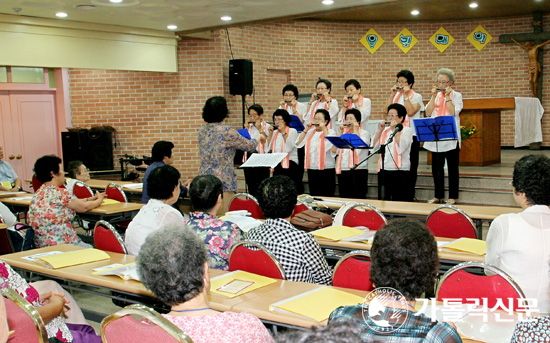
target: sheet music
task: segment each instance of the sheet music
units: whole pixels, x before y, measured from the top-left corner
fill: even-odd
[[[266,167],[275,168],[289,153],[269,153],[267,154],[254,154],[248,158],[248,160],[243,164],[242,164],[240,168],[253,167]]]

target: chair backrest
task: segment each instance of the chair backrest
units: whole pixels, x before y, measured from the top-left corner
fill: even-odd
[[[106,197],[110,199],[116,200],[120,202],[128,202],[127,196],[120,186],[113,182],[107,185],[106,190]]]
[[[374,288],[370,279],[370,267],[371,263],[369,251],[361,250],[357,250],[349,253],[342,257],[338,262],[335,267],[333,275],[333,286],[349,288],[361,290],[370,291]]]
[[[0,254],[6,254],[14,252],[14,250],[9,237],[8,230],[6,229],[1,229],[0,232]],[[0,213],[0,223],[4,223],[4,221]]]
[[[463,237],[472,238],[477,238],[475,225],[471,218],[462,210],[452,205],[442,205],[435,208],[429,215],[426,222],[426,225],[429,229],[436,237],[459,238]]]
[[[251,195],[247,193],[237,193],[231,200],[229,206],[229,211],[246,210],[251,213],[251,216],[256,219],[265,219],[264,215],[262,211],[256,198]]]
[[[293,217],[301,212],[305,211],[309,209],[312,209],[306,202],[300,199],[298,199],[292,215],[292,217]]]
[[[229,257],[229,271],[241,270],[277,279],[286,279],[286,274],[280,262],[264,247],[260,244],[248,241],[242,241],[233,247]]]
[[[33,173],[32,180],[32,186],[35,193],[40,187],[41,187],[43,183],[37,179],[36,175],[34,174]]]
[[[9,329],[15,331],[9,337],[8,341],[11,343],[26,343],[31,342],[48,343],[48,335],[43,321],[38,311],[27,300],[22,297],[14,290],[10,288],[7,288],[2,291],[5,303]]]
[[[96,248],[101,250],[114,252],[119,253],[127,254],[127,250],[124,244],[122,237],[112,225],[106,221],[100,219],[95,225],[93,234],[94,242]]]
[[[91,188],[83,182],[81,181],[76,181],[73,187],[73,195],[77,197],[78,199],[82,199],[89,198],[94,196],[94,194]]]
[[[487,297],[487,306],[490,310],[499,304],[498,308],[507,310],[511,301],[514,311],[525,309],[528,305],[525,299],[525,295],[517,283],[507,274],[498,268],[485,263],[472,261],[462,263],[452,268],[444,274],[436,290],[436,298],[441,301],[444,299],[459,299],[463,303],[477,303],[474,299],[478,299],[477,304],[482,305],[482,299]],[[493,275],[481,275],[473,274],[465,270],[468,268],[480,268],[482,272],[489,272]]]
[[[101,323],[101,336],[104,343],[124,343],[128,342],[141,343],[157,342],[168,343],[182,342],[193,343],[190,337],[185,334],[182,330],[165,318],[151,308],[141,304],[134,304],[125,307],[121,310],[111,315],[104,318]],[[137,316],[148,321],[138,320],[132,316]]]
[[[362,226],[367,227],[371,230],[377,230],[386,224],[387,220],[381,212],[372,205],[365,203],[356,203],[352,204],[348,204],[340,209],[336,215],[336,218],[342,218],[341,224],[335,223],[335,225],[342,225],[352,227]]]

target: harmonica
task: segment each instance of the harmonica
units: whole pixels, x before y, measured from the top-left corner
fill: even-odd
[[[274,129],[278,129],[278,125],[272,125]]]
[[[436,88],[437,91],[446,92],[446,89],[444,88]]]
[[[403,90],[403,87],[396,87],[397,90]]]
[[[317,96],[317,100],[319,100],[322,96],[322,94],[318,94]]]
[[[285,100],[285,103],[290,103],[293,101],[289,100]]]
[[[318,126],[321,124],[312,124],[312,125],[317,127]]]
[[[343,126],[348,127],[352,125],[351,123],[345,123],[347,124],[343,124]]]
[[[391,122],[387,121],[385,123],[386,127],[387,126],[391,125]]]
[[[353,98],[353,96],[349,96],[346,98],[351,99]]]
[[[249,121],[248,124],[256,125],[254,124],[257,122],[253,121]]]

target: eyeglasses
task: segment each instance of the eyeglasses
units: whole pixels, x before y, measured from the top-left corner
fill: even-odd
[[[438,80],[437,83],[440,84],[448,84],[452,81],[448,80],[450,81],[442,81]]]
[[[401,80],[403,81],[397,80],[396,83],[399,84],[408,84],[408,81],[406,80]]]
[[[317,90],[326,90],[329,88],[325,87],[318,87]]]
[[[388,118],[392,118],[392,117],[396,118],[399,116],[395,114],[388,114],[387,116]]]

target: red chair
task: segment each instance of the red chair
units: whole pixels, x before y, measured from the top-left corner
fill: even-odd
[[[34,174],[33,173],[32,180],[32,185],[34,192],[38,192],[36,191],[41,187],[43,183],[37,179],[36,175]]]
[[[76,181],[73,187],[73,195],[79,199],[84,199],[89,198],[94,196],[94,193],[90,187],[83,182],[81,181]]]
[[[228,211],[246,210],[250,213],[252,218],[259,219],[265,219],[264,215],[262,211],[256,198],[251,195],[247,193],[238,193],[231,199]]]
[[[180,328],[166,319],[153,309],[141,304],[134,304],[125,307],[121,310],[111,315],[104,318],[101,323],[101,335],[103,343],[124,343],[128,342],[141,343],[155,342],[172,343],[180,342],[183,343],[193,343],[190,337],[185,334]],[[137,316],[147,320],[138,320],[132,316]]]
[[[470,238],[478,238],[476,234],[476,226],[470,217],[463,210],[451,205],[442,205],[435,208],[428,216],[426,223],[426,225],[436,237],[459,238],[465,237]]]
[[[293,217],[299,213],[304,211],[312,209],[307,203],[300,199],[298,199],[297,203],[294,209],[292,216]]]
[[[4,297],[3,300],[5,304],[8,324],[9,328],[14,331],[9,337],[9,343],[27,343],[31,342],[48,343],[48,335],[43,321],[38,311],[25,299],[14,290],[10,288],[7,288],[2,291]]]
[[[247,241],[242,241],[234,246],[229,257],[229,271],[240,270],[273,278],[286,280],[286,275],[281,264],[266,248],[259,244]]]
[[[471,261],[462,263],[452,268],[444,274],[436,290],[436,299],[440,301],[444,299],[454,299],[463,303],[476,303],[475,299],[479,299],[477,303],[482,306],[482,299],[487,297],[487,305],[489,309],[493,308],[500,302],[504,307],[508,308],[510,299],[513,299],[513,307],[514,311],[523,310],[528,307],[524,293],[514,280],[507,274],[498,268],[485,263]],[[493,275],[479,275],[473,274],[465,270],[468,268],[479,268],[492,274]]]
[[[121,236],[113,226],[104,220],[99,220],[95,225],[93,234],[94,242],[96,248],[101,250],[114,252],[118,253],[127,254],[127,250],[124,244],[123,240]]]
[[[387,220],[381,212],[372,205],[365,203],[346,204],[339,210],[336,216],[334,225],[342,225],[352,227],[364,226],[369,228],[369,230],[377,230],[386,224]]]
[[[333,275],[333,286],[349,288],[360,290],[369,291],[373,290],[374,288],[370,279],[370,264],[371,266],[370,252],[363,250],[357,250],[349,253],[342,257],[338,262],[335,267]]]
[[[106,197],[109,199],[118,200],[116,201],[128,203],[128,201],[127,197],[125,193],[120,186],[113,182],[109,183],[106,187]]]

